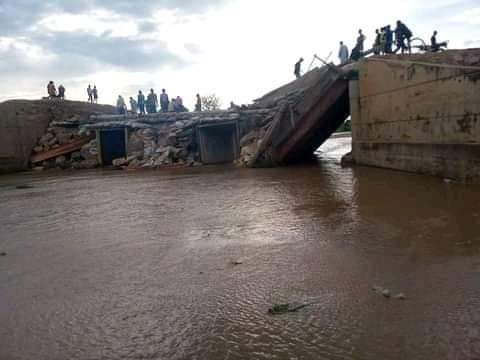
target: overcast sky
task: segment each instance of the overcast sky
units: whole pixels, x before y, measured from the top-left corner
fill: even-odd
[[[238,103],[246,103],[293,78],[293,65],[300,56],[304,56],[307,68],[315,52],[323,58],[333,51],[332,59],[337,61],[338,41],[343,40],[350,48],[354,45],[357,29],[362,28],[368,37],[367,42],[373,42],[373,29],[402,19],[412,29],[414,35],[428,40],[435,28],[439,31],[439,40],[449,40],[452,48],[480,47],[480,0],[406,0],[391,2],[376,0],[346,0],[338,1],[304,0],[288,1],[276,0],[0,0],[0,101],[13,98],[35,99],[45,96],[47,81],[52,80],[66,87],[68,99],[85,100],[87,84],[96,84],[99,89],[100,102],[113,104],[120,93],[127,98],[137,93],[138,89],[146,91],[152,87],[159,93],[164,86],[171,96],[181,95],[190,107],[197,92],[202,94],[217,93],[225,107],[232,100]]]

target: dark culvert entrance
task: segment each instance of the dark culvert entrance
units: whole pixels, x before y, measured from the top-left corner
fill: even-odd
[[[203,125],[198,128],[199,143],[202,163],[207,164],[213,164],[232,163],[239,157],[240,147],[239,149],[238,128],[236,121],[227,123]]]
[[[104,166],[108,166],[112,165],[113,160],[120,158],[125,158],[127,153],[126,144],[126,140],[125,129],[117,129],[99,130],[99,136],[96,138],[99,139],[100,144],[102,165]]]

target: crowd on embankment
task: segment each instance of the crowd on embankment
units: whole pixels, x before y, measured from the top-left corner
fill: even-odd
[[[365,44],[367,38],[362,29],[358,30],[358,35],[356,43],[351,52],[346,44],[341,40],[338,53],[338,57],[341,66],[353,61],[357,61],[366,56],[372,54],[377,55],[396,54],[400,52],[403,54],[412,54],[412,48],[413,32],[406,24],[399,20],[397,20],[396,27],[393,31],[391,24],[376,29],[374,42],[371,48],[366,49]],[[435,30],[430,39],[430,45],[426,45],[420,38],[421,44],[416,46],[419,50],[429,52],[438,52],[447,48],[448,42],[439,42],[437,39],[438,31]],[[294,73],[297,78],[302,77],[302,71],[301,69],[304,59],[301,57],[294,67]],[[318,58],[315,54],[314,59]],[[394,44],[397,47],[394,49]]]

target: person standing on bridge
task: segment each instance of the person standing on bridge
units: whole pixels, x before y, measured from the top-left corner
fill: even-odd
[[[157,94],[155,94],[153,87],[150,91],[150,93],[148,94],[146,103],[147,107],[147,112],[150,114],[156,113],[157,112],[158,100]]]
[[[301,76],[301,66],[304,60],[303,58],[300,58],[298,62],[295,65],[294,69],[294,73],[297,79],[299,79]]]
[[[349,58],[349,50],[347,46],[341,40],[340,45],[340,47],[338,56],[340,60],[340,64],[343,65],[347,63]]]
[[[93,103],[93,93],[90,83],[87,88],[88,101],[89,103]]]
[[[375,41],[373,45],[373,51],[375,55],[379,55],[381,52],[381,34],[379,29],[376,29],[376,34]]]
[[[357,49],[360,53],[363,53],[364,51],[364,45],[366,38],[366,36],[364,35],[362,30],[360,29],[358,33],[359,33],[359,36],[357,37],[357,41],[356,45]]]
[[[135,101],[133,97],[130,97],[129,101],[130,103],[131,108],[131,112],[134,114],[137,114],[138,110],[138,106],[136,101]]]
[[[196,97],[195,111],[197,112],[201,112],[202,110],[202,100],[200,94],[197,94]]]
[[[47,91],[50,99],[58,97],[57,96],[57,91],[53,81],[50,81],[47,86]]]
[[[137,98],[138,108],[139,106],[140,115],[145,115],[145,97],[141,90],[139,90]]]
[[[409,54],[411,54],[411,39],[413,35],[412,31],[403,23],[399,20],[398,22],[397,20],[397,27],[395,31],[397,45],[397,49],[393,53],[397,53],[400,49],[403,55],[408,49]],[[405,41],[407,41],[407,44],[405,44]]]
[[[92,91],[93,96],[93,100],[96,105],[98,102],[98,91],[96,85],[94,85],[94,87]]]
[[[162,93],[160,96],[160,103],[161,111],[164,113],[168,112],[169,101],[169,97],[165,89],[162,89]]]
[[[385,29],[385,36],[386,40],[385,47],[385,53],[387,54],[391,54],[393,51],[393,32],[390,25],[387,25]]]
[[[119,94],[117,101],[116,108],[117,106],[117,113],[121,115],[127,114],[126,113],[126,105],[124,100],[122,96],[120,95]]]
[[[65,87],[61,84],[58,89],[58,96],[61,100],[65,100],[65,91],[66,91]]]

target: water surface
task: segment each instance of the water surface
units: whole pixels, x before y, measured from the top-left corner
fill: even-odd
[[[341,169],[338,158],[348,150],[350,139],[334,139],[322,146],[318,164],[272,169],[237,169],[223,166],[171,171],[123,172],[107,171],[28,174],[0,177],[0,251],[7,251],[7,257],[0,257],[0,359],[354,359],[480,359],[480,188],[418,175],[364,167]],[[286,302],[314,302],[312,306],[295,313],[274,317],[266,313],[271,304]],[[407,294],[407,300],[388,300],[371,290],[376,285]],[[17,184],[32,184],[32,189],[14,189]],[[244,262],[235,267],[231,261]]]

